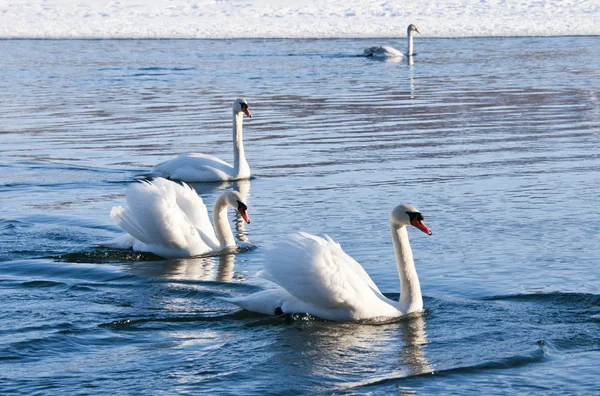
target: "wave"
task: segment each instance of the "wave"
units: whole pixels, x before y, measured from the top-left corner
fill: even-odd
[[[12,232],[14,230],[18,228],[22,228],[31,227],[35,224],[16,220],[6,219],[0,218],[0,232],[3,231],[8,230]]]
[[[397,385],[399,383],[420,378],[424,378],[433,376],[444,377],[455,375],[470,374],[476,374],[480,372],[491,370],[518,368],[540,363],[545,362],[548,358],[547,344],[543,341],[538,341],[537,348],[528,353],[520,354],[494,360],[491,360],[476,364],[465,366],[452,367],[438,370],[431,370],[414,374],[408,374],[377,379],[363,382],[343,390],[358,390],[365,391],[372,387],[380,388],[383,386]]]
[[[93,281],[95,285],[105,284],[110,281],[114,287],[114,282],[121,283],[128,283],[138,278],[134,275],[121,272],[111,266],[101,266],[90,264],[57,264],[51,261],[44,259],[38,259],[34,260],[20,260],[10,261],[2,263],[2,275],[11,277],[4,280],[12,282],[17,286],[24,287],[56,287],[63,284],[62,279],[68,279],[70,284],[77,279]],[[20,276],[28,279],[27,281],[19,280]],[[36,280],[30,280],[31,276],[35,276]]]
[[[580,308],[585,307],[600,307],[600,295],[590,293],[562,292],[554,291],[556,292],[542,293],[520,294],[492,296],[482,298],[482,300],[493,301],[513,301],[537,303],[550,304],[555,306],[568,305],[575,305]]]
[[[55,260],[70,263],[107,263],[127,261],[164,261],[164,259],[151,253],[132,251],[134,250],[108,249],[109,248],[103,249],[99,248],[99,249],[74,252],[50,257]]]

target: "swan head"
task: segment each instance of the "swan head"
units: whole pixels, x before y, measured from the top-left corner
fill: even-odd
[[[247,101],[243,98],[237,98],[233,103],[232,107],[235,114],[242,112],[245,114],[250,118],[252,118],[252,115],[249,109],[249,106]]]
[[[412,33],[413,31],[418,33],[420,34],[419,30],[418,29],[414,24],[409,24],[407,30],[407,35],[412,35]]]
[[[413,206],[409,204],[402,204],[393,209],[391,216],[391,222],[398,226],[413,226],[425,233],[432,236],[432,233],[424,223],[423,220],[424,220],[423,216],[419,210]]]
[[[241,216],[246,223],[250,223],[249,217],[247,213],[248,208],[246,204],[244,199],[240,193],[236,191],[230,191],[225,194],[225,199],[227,204],[235,209]]]

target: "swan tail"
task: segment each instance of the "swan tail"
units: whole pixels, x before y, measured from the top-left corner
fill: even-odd
[[[109,241],[98,244],[97,246],[109,248],[120,249],[131,249],[136,242],[136,238],[129,234],[124,234],[120,236],[113,239]]]
[[[267,315],[275,315],[278,308],[285,306],[287,300],[292,298],[285,290],[279,288],[269,289],[241,297],[221,297],[218,299],[236,305],[243,309]]]
[[[110,215],[112,221],[134,238],[146,243],[147,239],[144,231],[128,209],[121,206],[117,206],[112,208]],[[121,236],[111,241],[114,247],[120,247],[127,248],[126,239],[120,240]],[[132,243],[128,248],[133,246]]]

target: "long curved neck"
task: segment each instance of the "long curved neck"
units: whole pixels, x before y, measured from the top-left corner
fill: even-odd
[[[215,229],[220,246],[221,249],[226,247],[233,246],[236,244],[227,216],[227,210],[228,204],[226,203],[225,194],[224,194],[219,197],[215,203],[213,210],[213,221]]]
[[[421,290],[417,273],[414,264],[412,252],[409,241],[406,226],[399,227],[391,222],[391,230],[396,259],[401,285],[400,303],[404,314],[421,310],[423,306]]]
[[[243,113],[239,112],[233,111],[233,133],[234,155],[234,170],[237,176],[246,175],[249,171],[249,167],[245,157],[243,142]]]
[[[408,56],[412,56],[413,54],[413,31],[411,30],[412,31],[408,31],[408,47],[407,54]]]

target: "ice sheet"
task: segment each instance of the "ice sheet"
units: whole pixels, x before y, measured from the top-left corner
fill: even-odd
[[[424,0],[396,1],[374,0],[306,0],[302,1],[264,0],[86,0],[0,0],[0,37],[5,38],[271,38],[309,38],[404,37],[408,23],[416,24],[424,36],[434,37],[487,36],[600,35],[600,0],[551,0],[529,1],[481,0]]]

